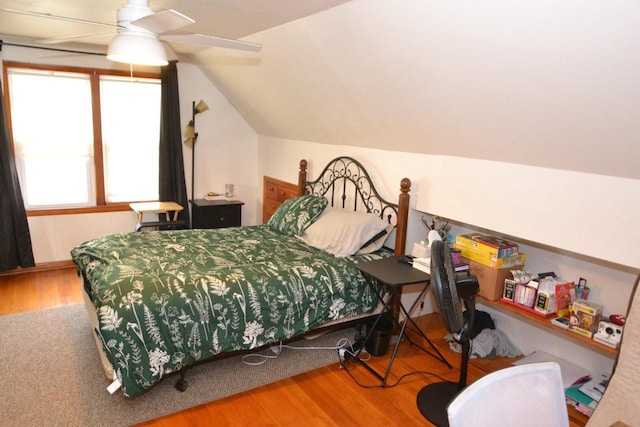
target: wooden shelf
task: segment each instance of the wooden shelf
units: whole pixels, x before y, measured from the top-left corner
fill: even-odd
[[[582,345],[606,355],[615,357],[619,351],[617,350],[575,333],[557,326],[551,323],[552,316],[545,318],[499,300],[495,301],[491,301],[477,295],[476,302],[495,309],[501,312],[514,315],[535,326],[548,329],[555,333],[568,338]]]

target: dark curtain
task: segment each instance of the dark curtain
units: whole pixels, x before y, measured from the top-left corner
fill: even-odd
[[[172,61],[166,66],[161,67],[162,92],[161,99],[161,120],[159,166],[159,193],[160,201],[173,201],[182,205],[184,209],[179,215],[178,219],[184,221],[190,229],[188,200],[186,188],[183,158],[182,139],[180,120],[180,112],[177,65],[177,61]]]
[[[8,124],[4,108],[4,96],[1,89],[2,82],[0,80],[0,237],[0,271],[6,271],[21,267],[30,267],[35,266],[29,229],[17,173],[12,143],[9,138]]]

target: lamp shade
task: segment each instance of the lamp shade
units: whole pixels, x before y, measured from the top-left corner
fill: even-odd
[[[168,64],[166,49],[163,44],[159,41],[155,35],[138,32],[132,32],[122,31],[113,38],[108,48],[107,59],[114,61],[137,65],[156,66],[163,66]]]
[[[183,137],[187,138],[191,138],[195,137],[195,127],[193,121],[189,121],[189,122],[185,127],[183,133]]]
[[[195,130],[194,122],[193,121],[189,121],[189,122],[185,127],[183,132],[184,142],[188,147],[193,147],[195,140],[197,136]]]
[[[195,107],[195,109],[194,113],[197,114],[201,113],[208,110],[209,108],[209,106],[202,100],[201,99]]]

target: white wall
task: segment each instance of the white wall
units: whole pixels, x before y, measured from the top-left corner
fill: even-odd
[[[228,95],[261,135],[314,142],[490,160],[640,179],[636,160],[640,157],[638,114],[640,59],[638,17],[640,13],[639,1],[565,0],[504,0],[482,1],[402,0],[353,0],[320,13],[251,35],[249,39],[263,44],[261,53],[250,58],[241,58],[200,54],[221,90]],[[244,60],[244,67],[228,66]]]
[[[636,243],[640,237],[640,223],[637,219],[640,208],[640,180],[490,161],[438,156],[413,156],[411,164],[423,171],[416,180],[418,188],[416,207],[420,210],[438,213],[442,216],[547,245],[632,267],[640,268],[640,256]]]
[[[208,191],[223,191],[226,183],[235,183],[237,197],[245,202],[242,211],[242,224],[255,224],[260,212],[260,198],[262,187],[258,185],[257,164],[257,135],[234,108],[195,65],[179,62],[178,69],[182,128],[191,118],[192,101],[203,99],[211,108],[196,117],[196,129],[200,134],[196,150],[196,198],[200,198]],[[131,211],[119,212],[28,217],[36,264],[70,259],[69,251],[80,243],[105,234],[133,230],[136,222],[136,215]],[[63,54],[41,50],[15,47],[4,45],[2,55],[3,60],[11,61],[105,68],[122,68],[122,66],[106,60],[103,56]],[[191,194],[191,150],[183,145],[188,196]]]
[[[420,214],[428,209],[428,213],[456,219],[453,233],[474,230],[488,231],[487,227],[479,227],[473,223],[463,223],[458,219],[494,218],[484,223],[494,226],[489,231],[526,238],[516,239],[527,256],[527,270],[534,272],[552,271],[569,280],[577,280],[581,277],[587,278],[592,291],[590,299],[603,304],[606,314],[624,313],[635,278],[639,272],[637,263],[626,266],[580,253],[569,236],[591,233],[590,229],[582,230],[586,226],[608,218],[591,203],[588,209],[575,209],[565,216],[560,215],[560,224],[548,224],[543,221],[529,221],[529,217],[518,214],[533,205],[532,210],[538,211],[537,199],[530,197],[526,189],[536,188],[536,182],[527,181],[527,176],[520,176],[508,165],[488,170],[492,179],[475,179],[468,174],[487,172],[482,161],[464,163],[470,173],[461,173],[464,182],[457,180],[461,159],[343,146],[329,145],[261,137],[260,142],[260,173],[297,183],[297,166],[301,158],[308,159],[310,177],[317,175],[327,162],[340,155],[349,155],[361,161],[370,172],[374,181],[381,183],[380,190],[384,197],[392,199],[398,195],[400,179],[407,177],[412,180],[410,220],[406,251],[410,252],[413,243],[425,239],[425,229],[419,222]],[[609,369],[613,358],[584,348],[554,334],[529,325],[510,316],[503,315],[485,307],[496,319],[499,325],[525,354],[537,349],[584,364],[594,372]],[[562,226],[578,229],[555,241],[575,251],[553,247],[543,241],[549,237],[548,228],[562,232]],[[585,194],[594,194],[592,180],[586,179],[581,187],[579,179],[573,179],[575,195],[564,193],[566,197],[583,198]],[[511,181],[520,182],[520,191],[503,192],[502,183]],[[629,196],[630,205],[625,208],[637,213],[640,207],[634,194]],[[616,239],[610,238],[602,242],[612,253],[617,251]],[[631,223],[624,225],[623,230],[635,229],[637,225],[631,214],[623,213]],[[509,213],[510,217],[505,219],[506,230],[501,227],[501,210]],[[566,209],[570,201],[554,200],[553,206],[561,206]],[[593,250],[597,245],[587,245],[584,252],[603,253]],[[556,178],[564,173],[550,170],[549,177]],[[433,303],[425,305],[424,313],[433,310]],[[548,183],[548,179],[541,169],[539,177]],[[514,203],[518,208],[506,208],[503,204]],[[479,193],[474,195],[467,194],[472,187]],[[405,295],[406,302],[416,295]],[[562,182],[555,181],[554,185],[562,187]],[[633,259],[630,255],[616,259]],[[541,235],[542,245],[535,237]],[[609,204],[605,207],[611,210],[614,206]],[[637,257],[637,249],[632,255]],[[505,170],[510,174],[502,175]]]
[[[184,127],[192,117],[191,113],[192,101],[198,102],[202,98],[210,109],[196,116],[196,130],[199,134],[196,150],[196,183],[194,197],[201,198],[209,191],[224,193],[226,183],[234,184],[236,197],[245,202],[242,211],[242,225],[252,225],[261,220],[261,207],[260,203],[262,188],[259,184],[261,178],[257,175],[257,135],[234,108],[196,66],[188,64],[178,63],[181,106],[181,119]],[[191,149],[183,145],[185,161],[185,170],[188,194],[190,199],[191,191]]]

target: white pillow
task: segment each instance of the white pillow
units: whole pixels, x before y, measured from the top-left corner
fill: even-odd
[[[386,228],[381,232],[369,241],[364,243],[362,247],[357,251],[356,255],[370,254],[382,248],[388,237],[395,227],[393,224],[387,224]]]
[[[331,253],[337,257],[351,256],[359,251],[361,247],[377,234],[386,229],[387,225],[379,216],[362,212],[356,212],[327,207],[314,223],[306,229],[302,235],[297,237],[311,246]]]

